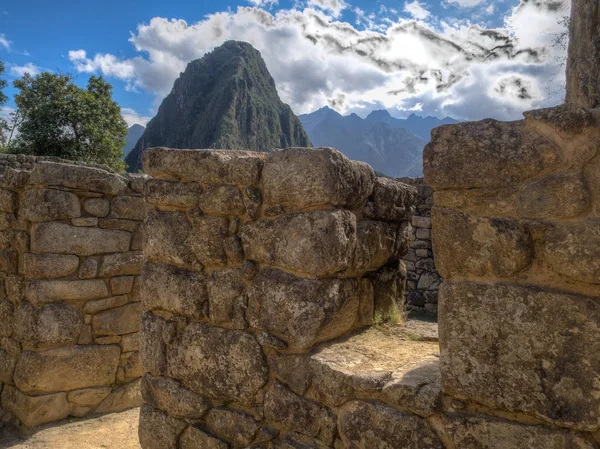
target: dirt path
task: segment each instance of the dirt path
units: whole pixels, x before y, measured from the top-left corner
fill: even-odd
[[[67,420],[37,429],[34,433],[21,439],[15,435],[0,431],[0,448],[5,449],[9,448],[14,449],[140,449],[137,432],[138,425],[139,409],[135,409],[124,412],[106,415],[94,418],[82,420]]]

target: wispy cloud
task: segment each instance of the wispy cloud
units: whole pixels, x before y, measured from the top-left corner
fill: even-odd
[[[139,124],[145,127],[147,123],[152,117],[140,114],[131,108],[121,108],[121,114],[127,123],[128,127],[130,127],[135,124]]]
[[[327,12],[332,14],[336,18],[340,16],[343,10],[349,7],[349,4],[342,0],[308,0],[308,3],[310,6],[319,8]]]
[[[248,0],[249,3],[254,6],[259,7],[273,7],[274,5],[278,4],[278,0]]]
[[[0,46],[9,51],[11,50],[11,46],[12,42],[7,39],[5,35],[6,34],[0,34]]]
[[[406,12],[416,19],[423,20],[427,19],[431,15],[429,11],[424,8],[423,4],[417,0],[413,0],[415,1],[405,3],[404,10]]]
[[[15,65],[13,64],[9,65],[9,72],[12,76],[17,77],[24,77],[25,73],[29,73],[30,75],[34,76],[42,72],[43,70],[42,68],[30,62],[23,65]]]

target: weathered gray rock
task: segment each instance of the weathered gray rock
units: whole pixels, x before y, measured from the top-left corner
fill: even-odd
[[[95,336],[114,335],[122,335],[139,331],[141,312],[141,307],[140,303],[133,303],[124,306],[100,312],[94,315],[92,322]]]
[[[139,351],[139,334],[137,331],[136,333],[128,334],[121,336],[121,347],[123,352],[135,351]]]
[[[324,407],[313,401],[298,396],[279,383],[274,383],[265,395],[264,406],[266,419],[272,422],[277,423],[283,426],[287,429],[293,431],[309,436],[316,437],[323,428],[328,428],[335,427],[334,423],[335,419]]]
[[[327,211],[287,215],[278,219],[247,223],[242,227],[241,236],[246,258],[257,262],[286,268],[316,277],[324,277],[349,268],[352,264],[353,252],[356,245],[356,216],[349,211],[340,210],[333,212]]]
[[[595,449],[594,444],[575,434],[542,426],[527,425],[488,418],[472,417],[455,414],[450,414],[443,417],[444,426],[454,444],[458,448],[489,449],[519,449],[523,448],[532,449],[569,449],[573,448],[582,449]]]
[[[38,222],[68,219],[81,216],[80,206],[78,197],[74,194],[66,191],[50,189],[28,189],[21,193],[19,197],[19,218],[23,220]]]
[[[144,151],[142,158],[145,173],[155,178],[170,180],[193,181],[205,185],[252,185],[257,182],[263,162],[264,154],[249,151],[215,150],[176,150],[165,148],[152,148]]]
[[[295,393],[300,396],[304,395],[308,389],[312,378],[312,374],[309,368],[309,357],[302,355],[278,355],[271,358],[271,367],[277,378],[291,389]]]
[[[168,413],[170,416],[178,418],[200,419],[211,407],[211,403],[205,398],[187,389],[176,381],[165,377],[156,377],[149,374],[145,374],[142,379],[141,387],[143,399],[149,404]]]
[[[246,318],[252,327],[267,331],[300,348],[309,348],[319,342],[328,340],[344,334],[357,324],[359,300],[355,281],[337,279],[311,280],[299,278],[278,270],[264,269],[254,278],[253,283],[248,292],[248,307]]]
[[[391,221],[395,222],[406,219],[413,213],[417,195],[417,191],[414,187],[404,184],[399,181],[387,178],[377,177],[375,179],[373,191],[366,204],[363,211],[364,216],[374,220]]]
[[[465,282],[445,282],[440,290],[440,337],[443,390],[448,394],[457,394],[492,407],[536,415],[559,425],[588,430],[597,429],[600,423],[600,412],[595,398],[600,387],[594,380],[600,372],[600,343],[597,337],[600,318],[600,304],[590,298],[507,284],[488,285]]]
[[[136,232],[140,226],[140,222],[135,220],[130,220],[114,218],[107,218],[99,220],[98,225],[101,229],[116,230],[126,231],[132,233]]]
[[[102,218],[108,216],[110,209],[110,204],[107,198],[91,198],[87,200],[83,205],[84,211],[93,216]]]
[[[397,240],[402,239],[405,253],[408,246],[409,235],[400,234],[398,224],[370,221],[363,221],[358,223],[356,234],[356,245],[353,268],[356,270],[366,271],[375,270],[386,264],[392,258],[396,256]]]
[[[120,347],[112,345],[96,345],[94,346],[74,346],[52,349],[42,352],[36,352],[24,351],[17,364],[14,376],[15,384],[20,391],[26,394],[40,394],[61,391],[68,391],[91,387],[111,385],[115,379],[115,375],[120,355]]]
[[[252,443],[260,427],[253,417],[233,410],[214,408],[208,414],[206,418],[206,422],[211,430],[216,434],[226,440],[231,442],[236,447],[246,447]]]
[[[576,171],[563,174],[549,176],[525,186],[520,192],[518,200],[518,213],[520,217],[532,219],[565,219],[577,217],[585,211],[590,203],[590,197],[581,172]]]
[[[338,426],[341,438],[347,449],[376,448],[429,449],[444,449],[443,445],[425,420],[415,416],[398,411],[386,405],[359,401],[353,401],[344,405],[340,410],[338,418]]]
[[[269,448],[276,449],[328,449],[331,447],[318,440],[301,434],[290,432],[284,434],[270,444]]]
[[[116,196],[111,201],[111,217],[130,220],[142,220],[145,218],[146,210],[146,205],[144,200],[142,197],[130,196]]]
[[[519,220],[507,219],[491,219],[465,214],[455,210],[433,207],[432,216],[434,229],[433,238],[436,266],[442,277],[447,278],[454,276],[485,276],[490,274],[505,277],[510,277],[516,275],[529,267],[533,259],[533,241],[526,228]]]
[[[18,255],[16,251],[0,251],[0,271],[7,273],[16,273],[18,269]]]
[[[85,166],[47,162],[38,162],[30,174],[29,184],[38,184],[62,186],[87,191],[98,192],[113,195],[118,195],[125,191],[127,187],[127,183],[124,178],[120,176],[101,169]]]
[[[143,402],[140,385],[142,379],[138,379],[121,386],[117,389],[113,390],[95,410],[95,413],[114,413],[137,407],[139,407]]]
[[[65,277],[75,272],[79,266],[79,258],[75,255],[41,254],[26,253],[21,256],[19,272],[24,275],[30,278],[56,278]]]
[[[187,426],[187,424],[174,418],[170,417],[164,413],[144,403],[141,408],[138,433],[141,447],[145,449],[177,449],[179,436]]]
[[[141,297],[144,308],[148,310],[162,310],[170,312],[176,315],[184,316],[199,320],[204,317],[204,306],[208,299],[206,281],[203,273],[189,271],[172,265],[156,263],[146,263],[143,269],[141,285]]]
[[[201,323],[192,323],[180,332],[168,348],[168,370],[169,376],[180,381],[193,391],[221,401],[234,400],[249,405],[258,391],[266,383],[268,376],[268,367],[260,346],[252,336],[243,332],[224,329]]]
[[[244,214],[246,210],[241,192],[236,186],[215,186],[205,191],[199,198],[198,204],[203,213],[218,216],[240,216]]]
[[[13,376],[18,359],[19,355],[18,343],[16,341],[12,340],[15,344],[12,344],[11,347],[0,347],[0,382],[7,384],[13,384]],[[16,343],[17,347],[13,347]]]
[[[241,269],[228,269],[213,272],[208,279],[208,283],[209,313],[211,321],[218,324],[231,322],[234,318],[234,314],[236,311],[236,305],[246,288],[246,284]]]
[[[267,207],[274,206],[282,206],[288,211],[297,211],[306,209],[310,207],[327,205],[356,207],[362,204],[371,193],[375,178],[373,170],[368,164],[350,161],[343,154],[332,148],[292,148],[268,153],[263,173],[264,202]]]
[[[122,231],[101,229],[90,227],[79,227],[57,222],[47,222],[33,225],[31,233],[31,248],[33,252],[42,253],[74,254],[82,256],[87,256],[97,254],[125,252],[129,250],[131,238],[130,233]]]
[[[157,375],[165,375],[167,369],[166,346],[163,337],[163,330],[166,322],[163,318],[156,316],[150,312],[144,312],[141,317],[139,341],[140,341],[140,358],[145,371]]]
[[[84,313],[93,315],[93,314],[109,309],[120,307],[130,302],[130,299],[128,295],[122,295],[120,296],[115,296],[96,300],[86,301],[84,308]]]
[[[14,336],[21,342],[23,349],[42,349],[52,347],[73,345],[77,343],[83,323],[82,318],[78,310],[68,304],[58,303],[48,304],[38,308],[25,301],[19,305],[15,312]]]
[[[4,189],[0,189],[0,212],[14,212],[16,205],[17,195],[13,192],[9,190]]]
[[[77,405],[82,406],[94,407],[100,404],[111,392],[111,387],[99,387],[97,388],[88,388],[79,390],[71,391],[67,394],[68,401],[72,403]]]
[[[432,140],[424,149],[424,171],[426,183],[436,190],[504,187],[511,184],[518,184],[543,173],[548,172],[562,163],[560,149],[547,138],[524,130],[524,122],[501,122],[490,119],[480,121],[441,126],[432,130]]]
[[[208,216],[195,213],[190,215],[190,220],[193,227],[188,241],[191,248],[199,261],[205,266],[218,267],[226,266],[227,262],[227,257],[224,249],[223,242],[228,233],[229,222],[227,218]]]
[[[31,280],[27,282],[25,292],[25,298],[35,305],[43,304],[58,301],[74,301],[95,299],[109,296],[106,284],[103,280]]]
[[[190,209],[195,208],[198,204],[199,198],[203,190],[201,186],[195,183],[184,183],[164,181],[159,179],[150,179],[145,185],[145,190],[144,197],[148,203],[157,206]]]
[[[131,293],[133,287],[134,281],[134,276],[119,276],[111,278],[110,283],[110,289],[112,295],[121,295]]]
[[[556,223],[545,232],[544,259],[556,273],[568,276],[574,279],[595,284],[600,284],[600,220],[575,223]]]
[[[185,214],[178,212],[167,212],[149,211],[144,223],[143,240],[144,255],[147,261],[168,263],[188,268],[201,268],[196,256],[190,247],[188,239],[192,231],[191,226]]]
[[[180,439],[180,449],[228,449],[230,448],[229,444],[218,438],[210,435],[203,431],[190,425],[183,433]]]
[[[71,413],[71,406],[67,400],[67,394],[63,392],[48,395],[38,396],[28,396],[22,393],[17,389],[9,385],[5,385],[2,392],[2,406],[5,411],[12,413],[27,427],[31,428],[66,418]]]
[[[128,252],[107,255],[103,258],[99,274],[100,277],[108,277],[119,276],[136,275],[141,274],[144,258],[141,251],[134,251]]]
[[[88,258],[81,261],[79,269],[78,274],[79,279],[91,279],[95,278],[98,274],[99,264],[97,260],[93,258]]]
[[[13,304],[7,300],[0,300],[0,337],[10,337],[13,332],[14,308]]]

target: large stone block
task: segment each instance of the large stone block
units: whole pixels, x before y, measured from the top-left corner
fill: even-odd
[[[345,334],[355,326],[358,320],[359,297],[356,280],[327,279],[323,280],[311,280],[299,278],[278,270],[264,269],[255,277],[252,285],[248,292],[248,308],[246,316],[249,323],[252,327],[270,332],[300,348],[309,348],[319,342],[328,340]]]
[[[594,284],[600,284],[600,220],[595,220],[576,223],[556,223],[545,232],[545,243],[543,257],[555,272],[577,280]]]
[[[29,184],[57,185],[87,191],[98,192],[113,195],[118,195],[125,191],[127,187],[127,182],[123,177],[98,168],[68,164],[64,164],[49,162],[41,162],[36,164],[31,173]]]
[[[168,370],[169,376],[180,381],[193,391],[221,401],[233,400],[250,405],[261,387],[268,381],[268,366],[260,346],[252,336],[243,332],[224,329],[201,323],[192,323],[178,333],[168,349]]]
[[[193,229],[190,233],[190,237],[188,241],[189,245],[195,254],[198,260],[204,265],[218,267],[226,266],[227,262],[227,257],[224,246],[224,241],[228,233],[229,225],[229,220],[226,218],[203,215],[198,213],[192,213],[190,217]]]
[[[141,308],[140,303],[132,303],[124,306],[97,313],[93,316],[92,323],[95,336],[118,335],[128,334],[139,331],[141,312]]]
[[[203,273],[189,271],[172,265],[156,263],[145,263],[143,270],[141,284],[141,297],[143,306],[147,310],[161,310],[170,312],[176,315],[184,316],[199,320],[204,317],[205,305],[208,297],[205,277]]]
[[[5,385],[2,392],[2,406],[4,410],[14,414],[25,426],[31,428],[66,418],[70,414],[72,407],[67,400],[67,394],[63,392],[48,395],[38,396],[28,396],[22,393],[17,389],[9,385]]]
[[[81,216],[81,210],[78,197],[74,194],[66,191],[50,189],[29,189],[21,193],[19,199],[19,218],[23,220],[38,222],[68,219]]]
[[[399,221],[409,219],[414,210],[417,197],[417,192],[415,188],[399,181],[387,178],[378,177],[375,180],[373,191],[366,204],[363,212],[366,217],[374,220],[393,221]]]
[[[323,206],[327,205],[357,207],[363,203],[371,194],[375,178],[373,170],[368,164],[351,161],[338,151],[331,148],[292,148],[269,153],[263,171],[264,202],[267,206],[283,206],[286,211],[295,211],[302,210],[315,206]]]
[[[216,186],[209,189],[202,194],[199,199],[199,206],[203,213],[212,215],[223,216],[240,216],[244,214],[246,210],[240,190],[234,186],[225,186]]]
[[[141,251],[134,251],[122,253],[112,254],[108,255],[103,258],[99,273],[100,277],[124,276],[141,274],[144,258]]]
[[[107,198],[91,198],[86,200],[83,206],[85,211],[92,216],[101,218],[105,217],[109,214],[110,208],[110,204]]]
[[[383,404],[358,401],[353,401],[344,405],[340,410],[338,417],[338,426],[344,446],[349,449],[376,448],[429,449],[443,449],[444,447],[425,419],[402,412]]]
[[[282,425],[284,428],[309,436],[316,437],[323,428],[328,429],[335,428],[335,423],[332,414],[325,408],[313,401],[298,396],[279,383],[274,383],[266,393],[264,403],[265,416],[268,421]]]
[[[110,393],[95,410],[94,413],[112,413],[119,412],[136,407],[140,407],[143,402],[140,385],[142,379],[138,379],[121,386]]]
[[[227,185],[252,185],[257,183],[265,155],[249,151],[215,150],[177,150],[165,148],[152,148],[144,151],[142,155],[143,166],[146,173],[155,178],[170,180],[191,181],[206,185],[222,184]]]
[[[362,271],[368,271],[375,270],[386,264],[390,259],[403,255],[407,250],[411,232],[406,232],[406,226],[402,227],[398,224],[375,221],[363,221],[358,223],[356,234],[356,246],[354,258],[354,269]],[[412,231],[409,225],[408,231]]]
[[[490,418],[465,416],[457,414],[451,414],[443,416],[443,424],[456,448],[484,449],[595,449],[596,445],[575,434],[543,426],[527,425]]]
[[[147,261],[168,263],[188,268],[201,268],[196,256],[190,246],[188,239],[192,231],[192,227],[187,218],[185,213],[177,212],[166,212],[150,211],[147,216],[144,222],[143,241],[143,249],[144,255]]]
[[[75,255],[41,254],[26,253],[21,256],[19,272],[24,275],[30,278],[56,278],[65,277],[75,272],[79,266],[79,258]]]
[[[119,196],[111,199],[111,216],[122,219],[133,220],[138,220],[140,221],[144,219],[146,214],[146,203],[142,197],[128,196]]]
[[[600,395],[600,384],[594,380],[600,375],[600,341],[598,337],[600,318],[600,303],[590,298],[507,284],[480,284],[465,282],[445,282],[440,290],[440,339],[443,389],[449,394],[456,394],[491,407],[534,415],[562,426],[596,431],[600,426],[600,412],[597,399]]]
[[[142,395],[146,403],[166,412],[171,416],[178,418],[199,419],[211,408],[211,403],[205,398],[187,389],[175,380],[164,377],[155,377],[148,373],[143,376],[141,385]]]
[[[329,449],[331,447],[318,440],[295,432],[289,432],[280,436],[274,441],[270,443],[269,448],[274,449]]]
[[[206,421],[209,427],[214,433],[231,442],[234,447],[247,447],[253,442],[257,433],[261,426],[249,415],[232,410],[225,409],[213,408],[207,416]]]
[[[139,426],[138,430],[140,446],[144,449],[177,449],[179,437],[187,426],[185,422],[173,418],[149,405],[145,404],[141,406]]]
[[[241,269],[228,269],[213,272],[208,279],[209,312],[211,321],[217,324],[230,322],[236,318],[240,318],[235,315],[239,312],[243,317],[243,311],[237,310],[242,295],[245,290],[246,286],[243,274]]]
[[[590,202],[590,197],[581,172],[573,171],[567,173],[549,176],[526,185],[519,194],[518,201],[518,213],[520,217],[532,219],[566,219],[579,216],[587,209]]]
[[[17,195],[13,192],[9,190],[4,189],[0,189],[0,212],[14,212],[16,204]]]
[[[77,344],[83,322],[80,312],[69,304],[57,303],[48,304],[38,308],[25,301],[20,304],[15,313],[15,338],[20,341],[23,349],[42,349],[57,346],[65,346]]]
[[[182,433],[180,440],[180,449],[230,449],[230,445],[226,442],[195,427],[190,426]]]
[[[244,251],[247,259],[274,266],[283,267],[315,277],[323,277],[350,268],[356,243],[356,216],[349,211],[339,210],[334,212],[326,211],[287,215],[277,219],[246,223],[242,228],[241,235]]]
[[[96,299],[109,296],[108,289],[104,280],[31,280],[27,282],[25,290],[25,298],[36,305],[58,301],[74,301]]]
[[[145,185],[145,192],[144,197],[148,203],[157,206],[178,208],[193,209],[197,207],[200,196],[203,190],[201,186],[195,183],[189,183],[171,182],[158,179],[149,179]]]
[[[74,254],[84,256],[98,254],[124,252],[129,250],[131,238],[131,234],[125,231],[100,229],[92,227],[79,227],[57,222],[47,222],[33,225],[31,233],[31,251],[38,253]]]
[[[458,211],[436,207],[432,209],[433,230],[433,242],[436,267],[443,278],[449,278],[453,276],[479,276],[494,275],[504,277],[514,276],[528,268],[532,262],[533,256],[533,241],[526,227],[519,221],[506,218],[491,219],[465,214]]]
[[[511,184],[517,184],[556,168],[562,161],[560,149],[547,138],[537,134],[525,131],[523,122],[501,122],[491,119],[441,126],[432,130],[432,140],[424,149],[424,171],[426,183],[436,190],[504,187]]]
[[[14,311],[14,306],[11,301],[5,300],[0,300],[0,337],[9,337],[13,334]]]
[[[13,384],[13,376],[20,351],[18,347],[18,343],[14,340],[8,340],[11,342],[7,345],[3,343],[0,349],[0,382],[7,384]]]
[[[165,326],[165,321],[163,318],[156,316],[150,312],[143,312],[141,319],[139,341],[140,341],[139,348],[141,362],[146,372],[156,375],[165,375],[167,370],[167,364],[166,345],[163,339],[163,330]]]
[[[106,345],[84,346],[80,345],[53,349],[42,352],[24,351],[17,364],[14,376],[15,385],[25,394],[39,394],[63,391],[68,391],[99,386],[110,386],[115,380],[115,376],[120,356],[120,347],[113,345]]]

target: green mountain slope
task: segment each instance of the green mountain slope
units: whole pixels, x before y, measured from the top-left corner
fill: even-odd
[[[136,171],[141,168],[141,154],[144,149],[156,146],[165,146],[173,148],[204,149],[208,148],[223,149],[247,149],[261,151],[290,146],[311,146],[310,141],[301,124],[289,106],[280,101],[274,82],[259,52],[245,42],[229,41],[200,59],[191,62],[175,82],[172,91],[163,101],[156,116],[149,122],[144,133],[126,159],[130,171]]]

